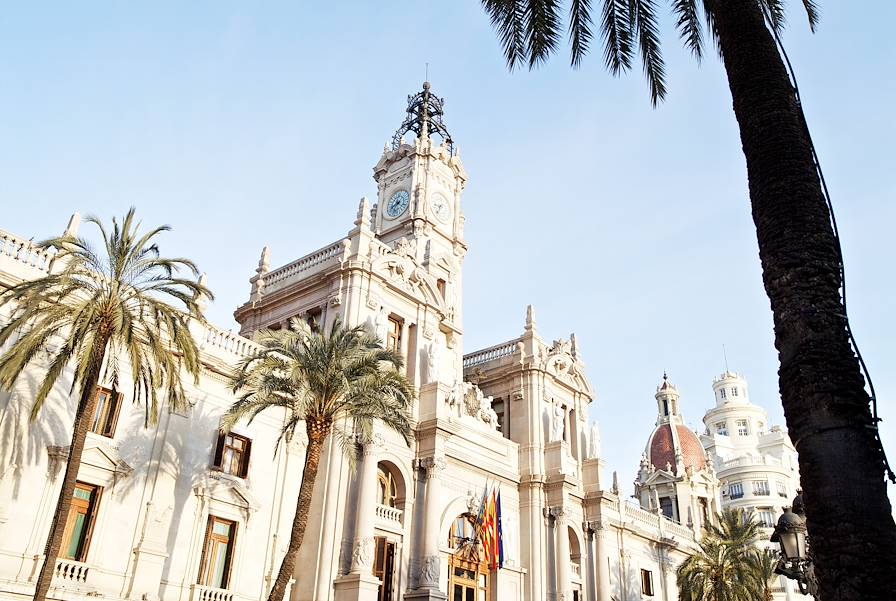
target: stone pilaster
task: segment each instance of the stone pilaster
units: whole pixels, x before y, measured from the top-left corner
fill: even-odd
[[[447,466],[443,457],[434,456],[425,458],[420,461],[420,467],[425,470],[426,478],[425,499],[424,503],[425,523],[423,551],[420,563],[420,570],[417,590],[405,595],[405,599],[424,600],[431,601],[447,599],[447,595],[438,589],[441,572],[441,560],[439,550],[441,503],[441,474]]]
[[[555,507],[550,510],[554,520],[555,543],[556,581],[557,601],[571,601],[572,597],[570,591],[570,560],[568,525],[569,517],[568,512],[562,507]]]

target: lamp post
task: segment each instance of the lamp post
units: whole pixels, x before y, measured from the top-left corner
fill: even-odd
[[[814,574],[814,568],[808,551],[806,522],[804,516],[801,492],[793,499],[793,508],[785,507],[784,512],[778,521],[770,540],[780,544],[780,552],[781,558],[775,572],[797,582],[801,594],[816,594],[817,584]]]

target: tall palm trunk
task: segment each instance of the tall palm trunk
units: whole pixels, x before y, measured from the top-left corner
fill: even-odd
[[[74,421],[72,437],[62,485],[44,551],[44,560],[38,576],[33,601],[45,601],[55,570],[69,513],[87,434],[95,412],[98,397],[95,393],[98,382],[108,340],[108,335],[99,334],[94,344],[92,366],[83,383]]]
[[[276,580],[269,594],[268,601],[283,601],[287,585],[295,572],[295,567],[298,553],[304,538],[322,448],[324,442],[329,433],[331,425],[324,422],[313,420],[306,420],[306,428],[308,439],[304,467],[297,506],[291,531],[289,545],[281,564]]]
[[[868,395],[846,332],[840,287],[839,259],[828,212],[803,125],[784,65],[755,0],[706,0],[715,17],[747,166],[750,194],[766,291],[771,302],[780,367],[779,383],[788,429],[798,451],[806,514],[822,601],[891,598],[896,576],[896,530],[886,492],[881,455],[873,434]]]

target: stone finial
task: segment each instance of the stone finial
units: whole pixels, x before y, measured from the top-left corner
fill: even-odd
[[[360,199],[357,215],[354,224],[360,228],[369,229],[370,225],[370,207],[369,202],[366,196],[365,196]]]
[[[256,271],[259,275],[263,275],[267,273],[270,269],[270,252],[268,246],[264,246],[260,257]]]
[[[570,333],[570,353],[573,359],[578,359],[578,348],[577,341],[575,333]]]
[[[535,331],[536,324],[533,305],[529,304],[527,307],[526,315],[525,332]]]
[[[205,310],[207,306],[207,299],[206,295],[202,294],[196,294],[196,301],[201,311]],[[199,286],[206,287],[207,281],[207,274],[204,272],[200,274],[198,282]]]
[[[77,236],[77,234],[80,224],[81,218],[80,213],[76,212],[71,215],[65,230],[63,233],[63,236],[69,236],[73,237]]]
[[[614,470],[613,475],[611,492],[616,495],[618,495],[619,491],[618,472]]]

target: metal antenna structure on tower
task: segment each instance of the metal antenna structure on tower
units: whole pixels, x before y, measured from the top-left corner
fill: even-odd
[[[404,135],[411,131],[417,134],[418,138],[436,133],[441,136],[453,155],[453,141],[443,121],[444,109],[444,100],[431,93],[429,82],[424,82],[422,91],[408,97],[408,103],[405,119],[394,135],[392,141],[392,149],[396,150],[401,144]]]

